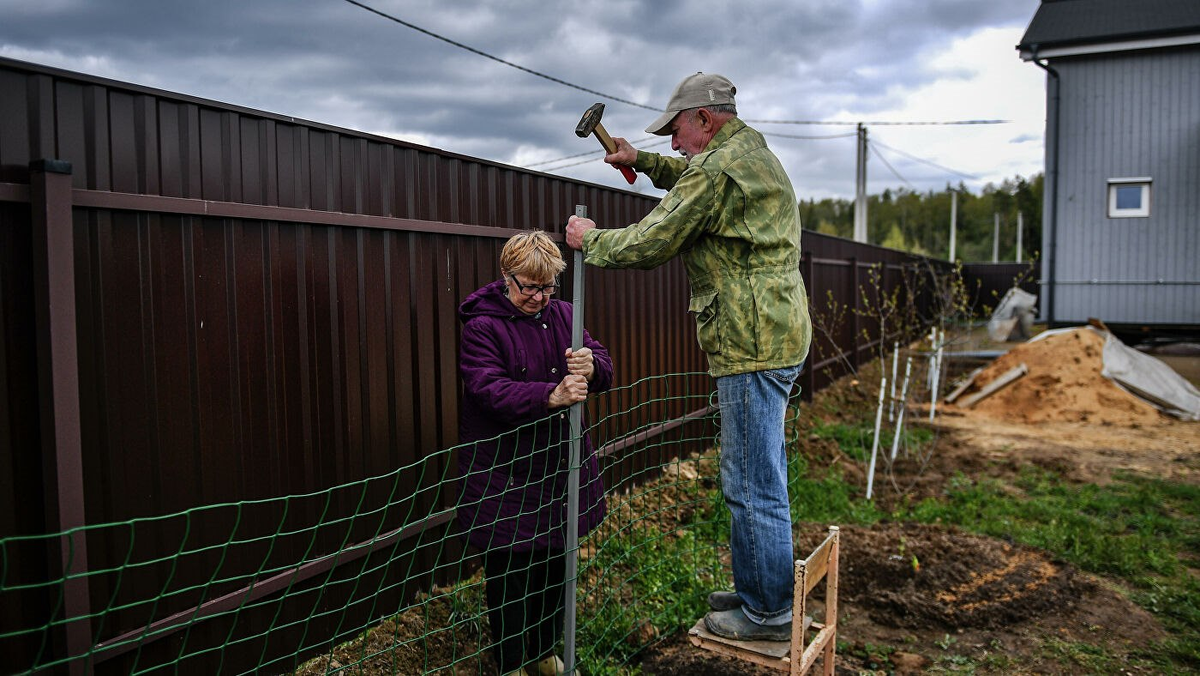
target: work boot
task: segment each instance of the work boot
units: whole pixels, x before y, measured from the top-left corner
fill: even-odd
[[[707,603],[711,610],[718,611],[723,611],[736,609],[740,609],[743,603],[739,596],[736,592],[726,591],[714,591],[707,596]]]
[[[750,620],[741,609],[737,609],[709,612],[704,619],[705,625],[708,631],[717,636],[731,640],[744,641],[764,640],[769,641],[791,641],[791,622],[774,626],[760,625]]]
[[[541,660],[537,664],[537,669],[536,676],[558,676],[565,673],[565,665],[561,658],[555,655],[552,655]]]

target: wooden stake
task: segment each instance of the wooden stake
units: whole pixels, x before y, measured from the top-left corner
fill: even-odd
[[[1026,364],[1022,363],[1003,374],[998,378],[987,385],[978,392],[964,399],[962,405],[965,408],[970,408],[979,401],[987,397],[1028,373],[1028,369]]]
[[[947,403],[951,403],[964,392],[973,384],[975,379],[984,369],[982,367],[974,370],[962,383],[957,386],[955,390],[945,397],[944,401]]]

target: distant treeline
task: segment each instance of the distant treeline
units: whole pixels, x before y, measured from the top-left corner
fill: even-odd
[[[1040,255],[1042,232],[1043,175],[1039,173],[1027,180],[1019,176],[1005,181],[1000,185],[986,184],[979,195],[971,193],[963,184],[936,192],[917,193],[903,188],[868,196],[868,237],[870,243],[944,259],[949,253],[951,191],[958,191],[956,258],[966,262],[992,261],[994,213],[998,213],[1000,221],[999,261],[1016,261],[1017,213],[1023,213],[1022,260],[1028,261]],[[841,199],[801,200],[800,208],[804,228],[846,238],[853,237],[853,200]]]

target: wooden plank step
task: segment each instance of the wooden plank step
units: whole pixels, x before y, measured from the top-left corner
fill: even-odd
[[[737,641],[720,637],[708,631],[702,617],[689,631],[689,640],[697,647],[783,671],[790,671],[790,641]],[[807,632],[813,623],[812,617],[804,617],[803,631]]]

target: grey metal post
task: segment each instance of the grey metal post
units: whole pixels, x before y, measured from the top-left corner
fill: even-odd
[[[956,241],[957,219],[957,190],[951,190],[951,206],[950,227],[949,250],[949,255],[948,259],[952,264],[956,258]]]
[[[1000,221],[998,212],[994,212],[994,226],[993,241],[992,262],[994,263],[998,262],[999,250]]]
[[[1017,216],[1016,258],[1017,263],[1022,263],[1023,216],[1022,212],[1018,211]]]
[[[566,529],[566,564],[564,628],[564,665],[566,673],[575,673],[576,596],[578,560],[579,474],[581,450],[583,401],[570,406],[569,417],[571,431],[569,459],[567,520]],[[575,250],[573,261],[573,291],[572,350],[579,350],[583,345],[584,309],[584,266],[582,250]],[[588,209],[583,205],[576,205],[575,216],[586,218]]]
[[[867,130],[862,123],[858,123],[857,128],[856,161],[856,192],[854,214],[854,224],[853,239],[858,242],[868,242],[867,207]]]

